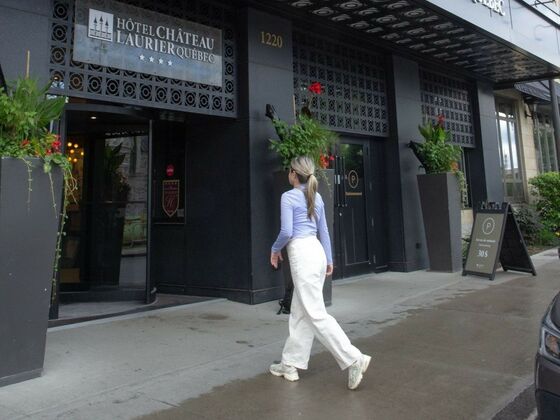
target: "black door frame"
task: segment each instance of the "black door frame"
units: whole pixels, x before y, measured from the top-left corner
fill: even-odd
[[[374,147],[372,147],[374,142],[383,142],[384,139],[363,135],[339,133],[339,143],[361,145],[364,152],[363,160],[364,168],[364,181],[366,224],[365,238],[367,249],[368,261],[347,266],[345,262],[344,243],[346,239],[343,224],[344,211],[346,207],[344,175],[340,173],[345,170],[343,159],[339,156],[340,150],[338,143],[335,149],[335,211],[334,244],[337,266],[335,273],[335,279],[374,272],[383,271],[387,267],[385,262],[379,260],[378,254],[383,254],[378,247],[384,246],[385,233],[382,227],[384,220],[375,220],[376,216],[385,220],[385,211],[378,212],[374,201],[380,198],[382,192],[375,190],[374,186],[384,185],[384,180],[375,180],[374,176],[384,176],[385,172],[384,167],[377,171],[373,166],[376,160],[373,154]]]
[[[148,142],[149,146],[147,200],[147,220],[151,221],[152,186],[152,129],[154,117],[151,112],[144,110],[132,109],[120,106],[112,105],[85,103],[70,103],[65,106],[63,114],[61,118],[57,123],[59,129],[54,128],[65,141],[63,143],[63,151],[66,152],[67,142],[66,143],[68,119],[70,113],[81,112],[95,114],[114,114],[135,117],[139,119],[145,120],[148,127]],[[153,280],[150,274],[151,258],[152,253],[151,246],[151,222],[148,222],[147,227],[146,266],[146,285],[144,299],[145,303],[150,303],[154,301],[156,296]],[[56,280],[55,295],[52,301],[50,311],[50,319],[58,318],[58,314],[60,289],[60,271],[58,271]]]

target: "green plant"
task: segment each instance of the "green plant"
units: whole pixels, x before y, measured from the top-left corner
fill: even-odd
[[[36,80],[25,78],[10,84],[8,89],[4,91],[0,90],[0,156],[17,158],[22,160],[28,167],[28,203],[30,203],[32,190],[31,165],[29,158],[40,158],[43,163],[43,170],[50,176],[54,215],[58,217],[51,173],[53,165],[60,167],[62,171],[64,180],[64,196],[53,270],[53,287],[57,275],[64,224],[66,217],[66,207],[73,192],[76,188],[76,183],[72,175],[72,167],[67,157],[61,151],[62,142],[59,136],[49,131],[48,127],[51,121],[59,119],[62,113],[65,103],[65,97],[48,97],[47,92],[50,86],[39,87]]]
[[[545,246],[557,246],[559,242],[558,237],[557,235],[546,228],[541,228],[537,233],[537,238],[536,242],[538,245]]]
[[[317,168],[326,168],[331,159],[330,155],[330,151],[337,139],[337,135],[323,126],[314,119],[304,114],[300,114],[295,123],[291,125],[277,118],[271,120],[280,139],[276,140],[270,139],[270,148],[279,154],[284,168],[288,169],[293,158],[298,156],[305,155],[310,156],[314,161]]]
[[[459,185],[463,202],[465,202],[466,194],[466,180],[463,172],[459,170],[458,162],[461,160],[462,152],[461,147],[450,143],[451,133],[444,128],[444,116],[439,114],[437,124],[430,121],[423,125],[418,126],[419,132],[423,136],[425,141],[423,143],[411,142],[410,146],[420,162],[422,168],[424,168],[427,174],[437,174],[441,173],[452,172],[456,175]]]
[[[529,245],[534,245],[538,243],[539,237],[539,233],[543,226],[539,219],[537,212],[532,207],[524,205],[514,209],[515,218],[519,226],[522,235],[525,241]]]
[[[532,192],[537,198],[536,206],[543,225],[546,229],[558,238],[560,238],[560,172],[548,172],[539,175],[528,182],[533,187]]]

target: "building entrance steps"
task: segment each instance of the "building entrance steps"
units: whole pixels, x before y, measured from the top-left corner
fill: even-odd
[[[358,390],[352,393],[346,389],[347,373],[340,371],[332,357],[316,341],[309,371],[300,371],[300,382],[279,381],[268,373],[269,364],[279,359],[288,330],[287,315],[276,315],[277,302],[251,306],[220,300],[52,328],[48,331],[45,370],[41,378],[0,388],[0,419],[126,419],[144,416],[161,419],[187,418],[214,419],[307,418],[399,419],[414,418],[490,418],[506,404],[509,397],[531,383],[533,357],[536,350],[540,319],[552,297],[560,288],[560,263],[555,249],[533,257],[538,276],[499,272],[494,281],[452,274],[426,272],[398,273],[389,272],[335,282],[332,305],[329,309],[357,346],[375,359]]]

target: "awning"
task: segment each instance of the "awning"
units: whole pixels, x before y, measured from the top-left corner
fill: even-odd
[[[476,22],[445,10],[434,4],[439,2],[431,0],[388,0],[262,0],[252,3],[256,6],[267,6],[300,18],[310,24],[314,22],[331,27],[336,30],[367,40],[388,50],[418,57],[436,65],[444,65],[445,72],[454,67],[461,72],[474,75],[496,83],[509,84],[516,82],[551,78],[560,74],[560,68],[528,51],[515,46],[485,29],[476,26]],[[486,7],[469,1],[462,6],[453,4],[465,11],[464,15],[478,13],[482,16],[494,13]],[[522,11],[533,19],[544,19],[525,4],[526,10]],[[559,28],[548,22],[546,23],[555,31]]]
[[[527,83],[517,83],[514,85],[515,89],[523,93],[545,101],[550,102],[551,99],[549,89],[544,86],[539,82],[529,82]]]
[[[551,102],[550,90],[548,84],[548,80],[543,82],[536,82],[516,83],[514,86],[516,90],[525,94],[546,102]],[[560,84],[557,83],[557,88],[560,92]],[[560,95],[559,97],[559,103],[560,101]]]

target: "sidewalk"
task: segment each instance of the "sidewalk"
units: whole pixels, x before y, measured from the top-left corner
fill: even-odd
[[[554,250],[532,257],[539,277],[516,273],[498,273],[494,282],[470,276],[424,272],[380,274],[336,282],[333,291],[333,305],[329,309],[356,343],[377,357],[360,391],[350,392],[345,389],[346,374],[340,372],[328,353],[313,357],[309,371],[302,373],[300,383],[289,384],[265,374],[271,361],[278,360],[287,332],[287,315],[276,315],[277,302],[251,306],[220,300],[51,329],[48,334],[44,376],[40,378],[0,389],[0,419],[126,419],[157,413],[150,418],[283,418],[354,418],[406,418],[414,412],[417,418],[437,418],[435,408],[475,412],[486,419],[506,404],[511,395],[532,382],[532,355],[536,351],[539,319],[556,291],[560,290],[560,262]],[[458,392],[459,400],[430,392],[429,388]],[[468,382],[458,385],[453,375],[459,373]],[[313,347],[316,353],[325,351],[317,341]],[[313,407],[312,401],[324,408]],[[331,405],[324,402],[331,397]]]

